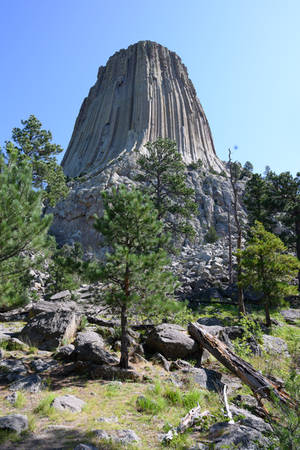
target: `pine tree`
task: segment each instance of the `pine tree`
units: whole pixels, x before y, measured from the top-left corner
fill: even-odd
[[[172,299],[176,282],[172,274],[164,269],[167,263],[166,253],[162,248],[166,243],[167,237],[162,235],[162,224],[157,218],[157,213],[149,197],[144,195],[136,189],[127,190],[125,186],[121,186],[117,189],[113,188],[111,193],[107,192],[102,193],[104,212],[103,218],[96,217],[95,229],[101,233],[110,250],[107,256],[105,264],[90,266],[91,279],[100,280],[107,283],[108,287],[105,297],[106,302],[120,315],[122,336],[121,341],[121,353],[120,366],[128,369],[128,353],[127,332],[130,315],[140,313],[148,315],[171,310],[175,310],[180,307],[180,303],[175,303]]]
[[[4,308],[22,301],[27,297],[24,287],[29,281],[29,268],[34,266],[34,261],[29,259],[29,252],[41,250],[47,248],[46,235],[52,219],[50,215],[41,217],[42,212],[41,193],[32,188],[32,172],[27,160],[20,161],[17,152],[11,151],[9,160],[5,160],[3,152],[0,152],[0,306]]]
[[[56,163],[56,156],[63,151],[62,147],[56,144],[52,143],[52,135],[50,131],[42,129],[42,124],[34,115],[30,115],[29,119],[21,121],[23,128],[14,128],[12,131],[12,137],[14,144],[11,142],[6,142],[6,152],[8,155],[17,150],[19,162],[25,159],[32,165],[33,184],[35,188],[43,190],[43,198],[53,207],[59,199],[67,197],[68,191],[65,177],[61,166]]]
[[[255,291],[261,294],[265,310],[266,324],[269,328],[271,326],[270,311],[271,306],[280,305],[284,300],[285,296],[295,293],[296,287],[289,284],[296,275],[300,265],[296,258],[291,255],[287,254],[287,249],[281,240],[273,234],[265,230],[263,226],[260,222],[256,221],[254,227],[251,228],[251,237],[246,248],[240,252],[242,271],[240,282],[240,286],[247,287],[251,286]]]
[[[194,198],[195,194],[193,189],[188,187],[186,183],[185,168],[182,158],[176,147],[176,143],[168,139],[159,138],[153,143],[149,142],[146,144],[147,154],[138,156],[137,162],[140,172],[136,179],[142,183],[141,189],[149,195],[154,204],[158,212],[158,219],[163,221],[165,225],[164,229],[178,235],[184,235],[188,237],[193,237],[195,233],[193,227],[189,224],[188,220],[197,210],[197,206]]]

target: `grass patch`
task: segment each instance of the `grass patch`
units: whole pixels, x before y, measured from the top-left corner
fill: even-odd
[[[47,417],[52,417],[55,415],[56,411],[51,405],[54,399],[55,399],[55,395],[52,393],[48,395],[43,399],[40,402],[34,410],[34,413],[40,415],[38,416]]]
[[[26,403],[26,399],[25,395],[21,392],[20,391],[16,393],[18,394],[17,395],[16,400],[13,405],[16,408],[22,408],[24,407]]]

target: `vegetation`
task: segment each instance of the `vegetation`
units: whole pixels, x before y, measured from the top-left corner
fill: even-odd
[[[212,225],[211,225],[208,230],[206,235],[205,236],[205,241],[208,243],[212,243],[216,242],[219,238],[219,237],[214,226]]]
[[[251,287],[262,295],[262,300],[265,309],[266,325],[271,327],[270,310],[270,305],[280,305],[284,300],[285,296],[295,293],[296,287],[289,284],[296,275],[300,265],[296,258],[287,254],[287,249],[279,238],[271,233],[266,231],[261,223],[256,221],[254,227],[251,228],[251,237],[245,250],[240,252],[242,271],[240,283],[243,287]]]
[[[42,190],[43,200],[53,206],[62,198],[66,197],[68,193],[65,177],[61,166],[57,164],[55,156],[63,151],[62,147],[56,144],[52,143],[52,135],[50,131],[42,129],[42,124],[34,115],[30,115],[29,119],[21,121],[23,128],[14,128],[12,131],[12,139],[14,143],[10,142],[6,142],[6,152],[8,156],[12,153],[17,154],[17,158],[18,162],[26,160],[31,165],[32,169],[32,178],[33,186],[37,189]]]
[[[196,213],[197,207],[194,198],[194,190],[186,185],[185,167],[182,158],[176,147],[176,143],[168,139],[159,138],[155,142],[146,144],[147,154],[138,156],[137,162],[140,172],[136,179],[141,183],[141,189],[148,194],[154,205],[157,210],[157,216],[158,220],[164,220],[164,231],[170,231],[181,237],[182,235],[193,237],[195,233],[188,221],[191,215]]]
[[[80,243],[76,242],[71,246],[66,244],[58,249],[54,240],[52,242],[52,255],[50,260],[48,269],[49,277],[46,287],[47,291],[47,294],[52,294],[64,290],[73,290],[78,288],[82,279],[84,279],[87,265],[83,260],[83,250]]]
[[[1,151],[0,160],[0,308],[18,304],[26,300],[27,296],[26,289],[30,281],[29,271],[38,261],[38,252],[47,248],[48,244],[46,235],[51,222],[51,215],[42,217],[42,194],[32,187],[32,173],[28,160],[19,160],[17,152],[11,151],[7,159]],[[35,252],[35,258],[30,258],[31,252]]]
[[[127,340],[128,314],[139,311],[145,314],[149,314],[155,311],[165,311],[178,309],[180,305],[171,300],[176,283],[172,274],[164,270],[167,262],[165,251],[161,248],[168,242],[168,236],[162,233],[162,224],[157,218],[158,214],[149,197],[135,189],[127,190],[125,186],[120,186],[117,191],[114,187],[111,193],[107,192],[102,193],[104,212],[103,218],[96,217],[95,229],[103,235],[105,242],[110,248],[110,252],[107,256],[106,263],[94,266],[94,272],[91,267],[91,277],[106,282],[108,286],[104,300],[113,307],[121,317],[121,353],[120,366],[128,369],[128,344]]]

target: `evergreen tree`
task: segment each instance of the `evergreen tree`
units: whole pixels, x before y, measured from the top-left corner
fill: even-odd
[[[73,290],[78,288],[82,279],[85,277],[85,273],[87,269],[88,263],[83,261],[83,250],[81,245],[79,242],[75,242],[72,246],[66,244],[60,248],[56,248],[56,243],[54,238],[52,244],[52,256],[49,264],[48,271],[50,275],[46,287],[47,294],[53,294],[59,291],[66,290]]]
[[[270,214],[267,191],[267,183],[265,179],[259,174],[253,174],[253,175],[246,185],[244,196],[244,202],[247,209],[249,222],[250,226],[254,226],[255,220],[257,220],[262,223],[267,230],[271,231],[274,224],[273,218]]]
[[[284,300],[285,296],[295,293],[296,287],[289,284],[296,275],[300,265],[296,258],[287,254],[287,249],[281,240],[273,234],[265,230],[263,226],[260,222],[256,221],[254,227],[251,228],[251,237],[246,248],[239,252],[241,259],[242,272],[240,282],[243,287],[247,287],[251,286],[254,290],[261,294],[265,309],[266,325],[271,327],[270,310],[271,306],[280,305]]]
[[[185,168],[182,158],[176,147],[176,143],[168,139],[159,138],[155,142],[146,144],[147,154],[138,156],[137,162],[140,173],[136,178],[139,182],[143,183],[141,189],[149,195],[154,205],[158,212],[158,219],[163,221],[165,225],[164,229],[178,235],[184,234],[189,237],[193,237],[195,233],[193,227],[189,224],[188,219],[197,212],[197,207],[194,197],[194,190],[188,187],[186,183]]]
[[[52,133],[43,129],[40,121],[32,114],[29,119],[21,121],[23,128],[14,128],[12,132],[12,137],[14,144],[11,142],[6,142],[6,150],[7,156],[17,151],[19,161],[26,159],[32,165],[33,185],[35,188],[43,190],[43,199],[47,201],[53,207],[59,199],[67,197],[68,191],[64,174],[62,168],[57,164],[55,156],[63,151],[62,147],[56,144],[52,143]]]
[[[109,246],[110,250],[105,264],[90,267],[91,278],[100,280],[107,283],[108,287],[105,297],[106,302],[121,316],[121,353],[120,366],[128,369],[128,347],[127,338],[128,322],[130,315],[139,313],[148,314],[178,309],[180,306],[171,299],[176,283],[172,274],[164,269],[167,263],[166,254],[162,248],[166,243],[167,237],[162,235],[162,223],[156,219],[158,215],[149,197],[135,189],[127,190],[125,186],[121,186],[117,189],[113,188],[112,193],[106,192],[102,193],[104,209],[104,214],[102,218],[96,217],[95,229],[103,235],[105,243]]]
[[[5,161],[3,152],[0,152],[0,304],[2,308],[21,302],[27,297],[24,287],[29,281],[29,267],[33,267],[34,261],[29,259],[29,252],[41,250],[47,248],[46,235],[51,222],[51,215],[41,217],[42,212],[41,193],[32,188],[32,172],[27,160],[19,160],[17,152],[11,151],[9,160]]]

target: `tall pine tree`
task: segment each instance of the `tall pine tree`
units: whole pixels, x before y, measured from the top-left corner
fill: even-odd
[[[41,193],[34,189],[32,185],[32,170],[27,160],[19,160],[17,151],[10,151],[9,160],[5,160],[4,153],[0,151],[0,307],[5,308],[25,300],[26,296],[25,287],[29,280],[29,268],[33,267],[35,261],[29,260],[30,252],[45,249],[47,245],[46,235],[52,219],[50,215],[42,217],[42,210]]]
[[[93,280],[98,279],[108,284],[105,296],[106,302],[119,314],[121,321],[121,353],[120,366],[128,369],[128,344],[127,340],[128,322],[132,316],[141,313],[149,317],[153,314],[179,309],[181,305],[171,300],[177,284],[172,274],[164,269],[167,263],[166,252],[161,248],[166,244],[167,236],[162,234],[162,224],[157,218],[157,213],[149,197],[144,195],[136,189],[128,190],[125,186],[121,186],[117,189],[113,188],[111,193],[107,192],[102,193],[104,212],[103,218],[96,217],[95,229],[101,233],[110,250],[105,263],[89,268]]]

